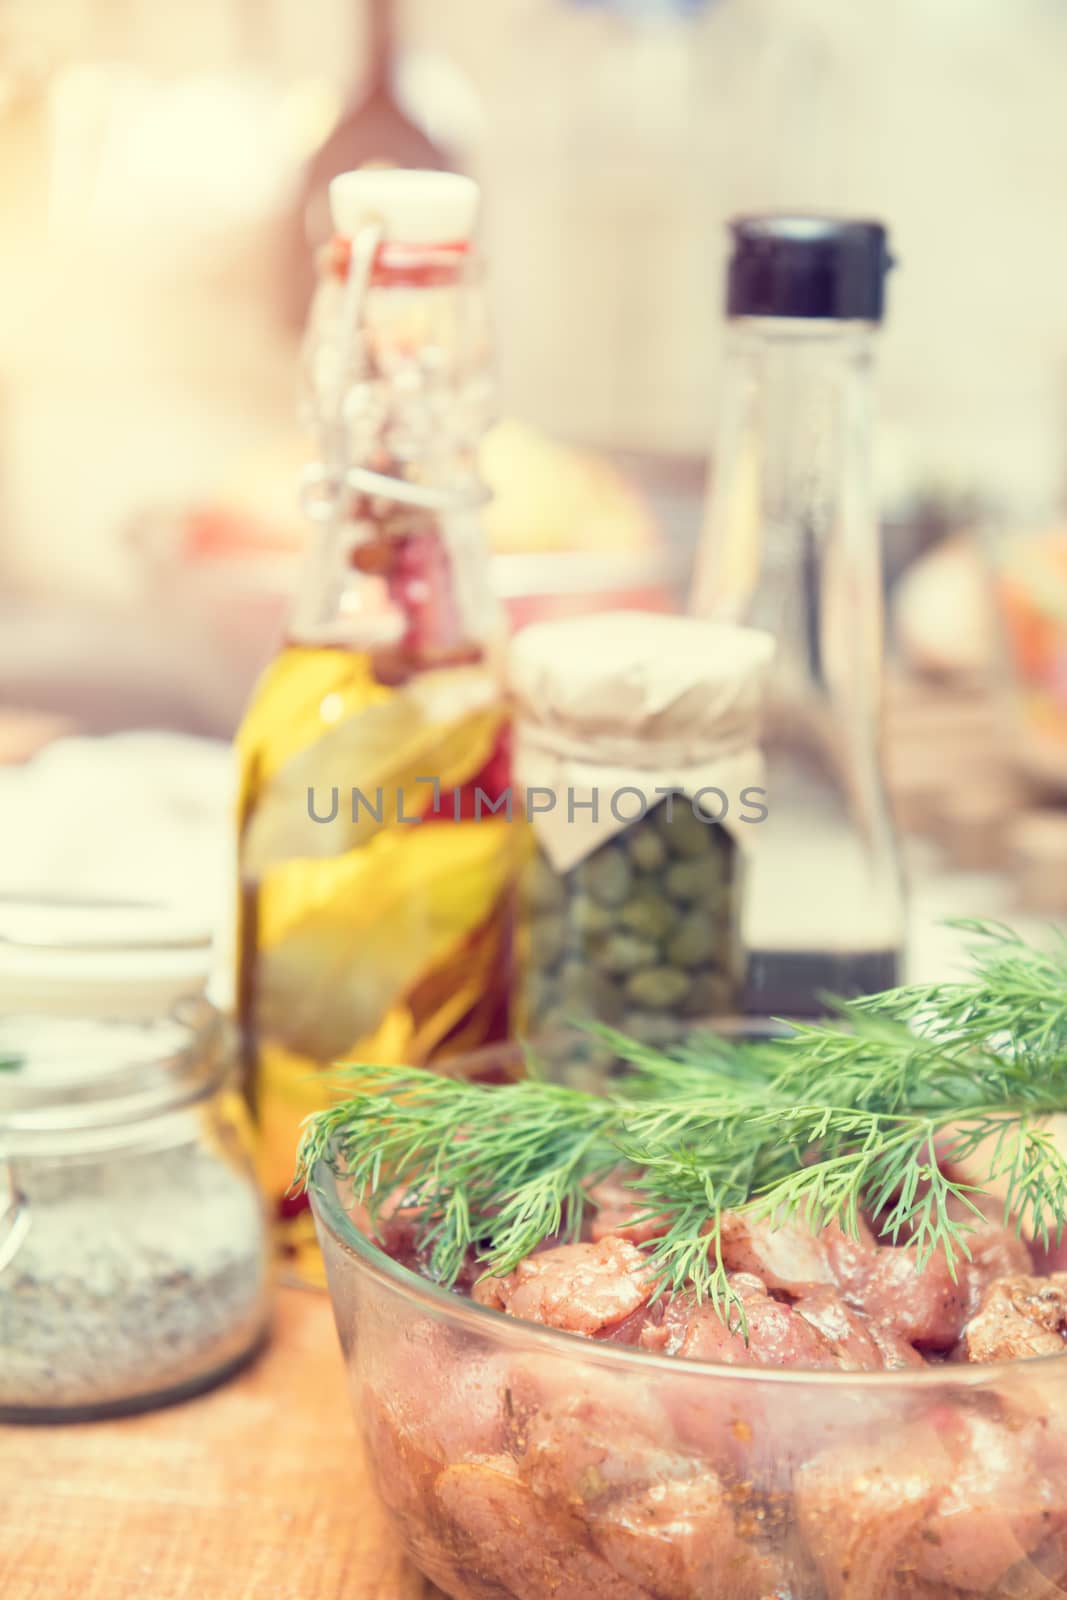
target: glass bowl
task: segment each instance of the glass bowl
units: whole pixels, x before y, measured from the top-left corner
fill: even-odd
[[[994,1596],[1022,1600],[1067,1594],[1067,1356],[993,1366],[955,1365],[866,1374],[738,1368],[661,1356],[518,1321],[438,1288],[390,1259],[355,1229],[328,1165],[313,1175],[312,1198],[350,1387],[379,1495],[412,1561],[453,1600],[951,1600]]]

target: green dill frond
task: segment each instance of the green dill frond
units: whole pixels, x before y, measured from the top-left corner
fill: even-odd
[[[959,982],[907,986],[839,1005],[832,1023],[795,1026],[784,1037],[752,1043],[700,1035],[674,1051],[660,1051],[600,1026],[592,1030],[627,1066],[610,1095],[600,1098],[538,1077],[491,1087],[416,1069],[354,1066],[345,1073],[350,1096],[306,1122],[296,1182],[306,1186],[320,1161],[342,1174],[375,1219],[396,1203],[413,1208],[428,1272],[450,1284],[473,1257],[489,1271],[505,1273],[546,1239],[578,1237],[589,1205],[589,1184],[622,1165],[646,1215],[665,1223],[650,1251],[663,1290],[686,1290],[711,1301],[731,1326],[743,1326],[744,1312],[722,1260],[719,1228],[724,1213],[745,1209],[768,1220],[800,1220],[816,1230],[833,1222],[855,1237],[862,1212],[877,1218],[885,1239],[912,1242],[922,1263],[940,1250],[954,1273],[969,1254],[968,1240],[985,1190],[959,1173],[977,1162],[985,1184],[1003,1196],[1005,1217],[1044,1244],[1060,1237],[1067,1212],[1067,1162],[1047,1124],[1051,1115],[1067,1109],[1067,939],[1061,936],[1039,951],[998,925],[970,923],[972,974]]]

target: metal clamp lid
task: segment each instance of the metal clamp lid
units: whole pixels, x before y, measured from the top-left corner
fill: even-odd
[[[31,1222],[28,1201],[18,1188],[11,1161],[0,1155],[0,1274],[10,1265],[28,1234]]]

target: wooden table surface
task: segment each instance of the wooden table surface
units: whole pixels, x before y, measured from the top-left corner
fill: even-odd
[[[0,1428],[0,1594],[4,1600],[440,1600],[439,1591],[421,1579],[401,1556],[373,1497],[348,1399],[327,1297],[289,1288],[281,1293],[273,1343],[255,1365],[224,1387],[179,1406],[117,1422],[62,1427]]]

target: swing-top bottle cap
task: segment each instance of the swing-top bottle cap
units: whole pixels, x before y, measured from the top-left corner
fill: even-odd
[[[892,262],[886,227],[879,221],[807,214],[771,213],[738,217],[729,223],[734,244],[727,275],[726,313],[728,317],[763,317],[881,322],[885,307],[885,281]]]
[[[333,179],[329,190],[331,214],[335,230],[340,236],[351,239],[367,221],[377,221],[383,229],[383,242],[401,244],[453,244],[468,241],[474,232],[479,202],[479,187],[473,180],[458,174],[428,170],[367,168],[343,173]]]

